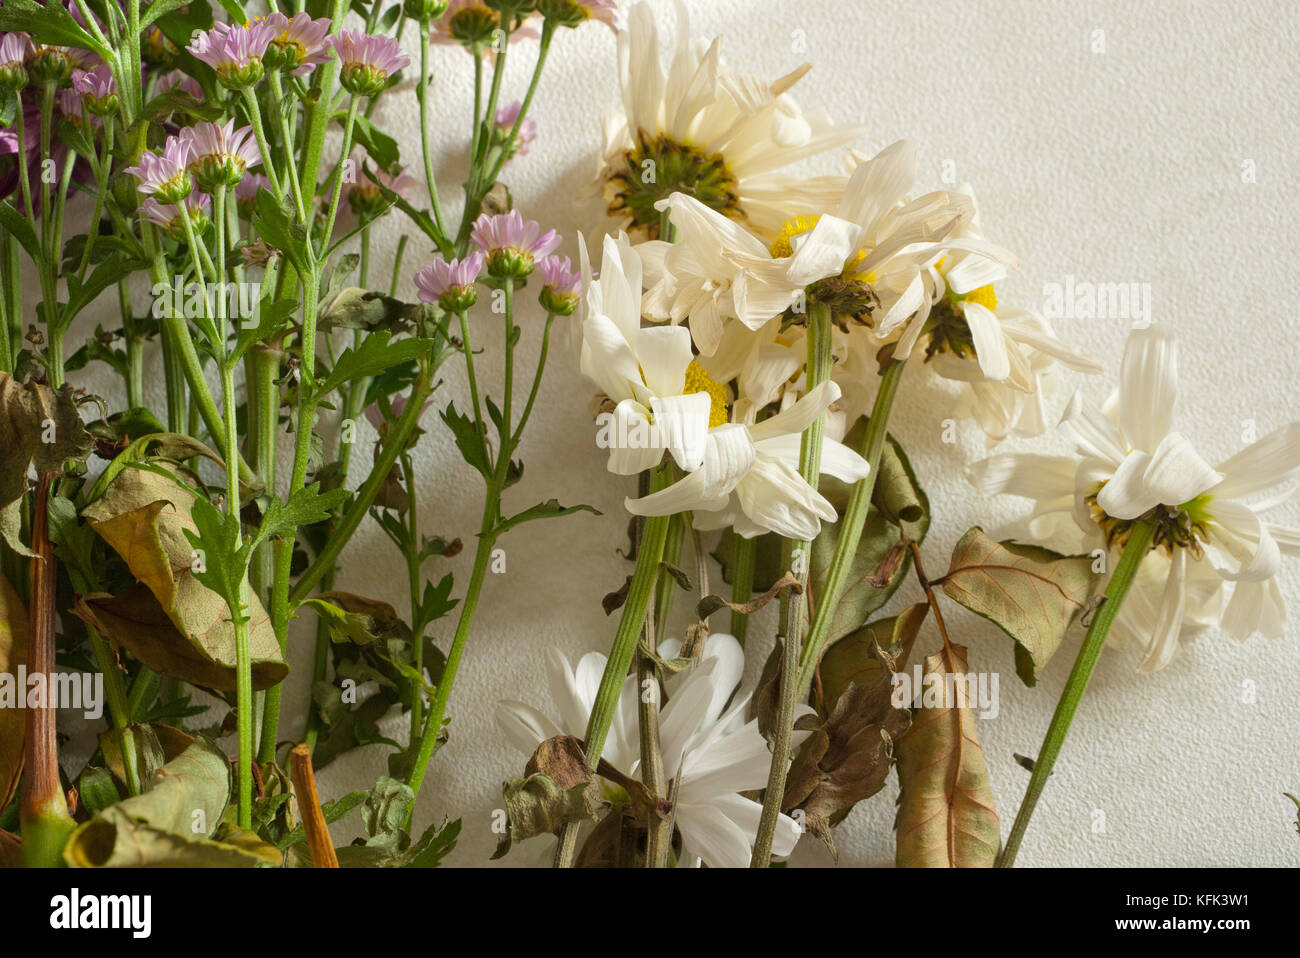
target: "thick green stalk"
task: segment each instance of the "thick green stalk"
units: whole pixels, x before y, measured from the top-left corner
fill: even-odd
[[[893,359],[883,371],[864,437],[861,453],[869,465],[869,474],[854,485],[840,527],[835,549],[805,642],[799,669],[799,697],[805,696],[811,686],[813,675],[825,646],[836,607],[845,589],[853,558],[856,554],[871,504],[886,436],[889,416],[906,361]]]
[[[646,519],[633,574],[618,627],[587,726],[584,743],[587,763],[592,769],[598,765],[616,708],[621,688],[636,650],[659,571],[671,516],[653,516]],[[562,830],[555,860],[555,867],[572,867],[579,827],[571,823]],[[663,478],[670,467],[667,462],[655,468],[651,486],[653,491],[663,487]]]
[[[1054,767],[1076,711],[1103,650],[1110,627],[1117,616],[1142,562],[1150,550],[1155,527],[1148,521],[1139,521],[1132,529],[1104,595],[1105,601],[1096,612],[1088,629],[1049,726],[1032,771],[1031,777],[1012,829],[996,863],[1001,868],[1013,866],[1022,840],[1037,803]]]
[[[770,864],[772,841],[779,818],[791,754],[793,728],[798,702],[798,671],[807,607],[811,541],[803,541],[789,544],[790,555],[798,551],[802,560],[794,564],[802,588],[799,595],[786,595],[782,604],[782,628],[778,641],[782,642],[783,660],[780,678],[779,707],[772,749],[772,757],[760,821],[751,858],[751,868],[767,868]],[[812,390],[829,380],[832,358],[831,307],[815,301],[810,307],[808,323],[806,379],[808,389]],[[819,485],[825,416],[824,411],[802,434],[800,456],[800,476],[815,490]]]

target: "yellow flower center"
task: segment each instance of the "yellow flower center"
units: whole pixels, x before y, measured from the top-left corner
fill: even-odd
[[[993,284],[989,284],[962,294],[956,293],[950,289],[948,295],[954,302],[970,302],[983,306],[991,311],[995,311],[998,303]],[[935,268],[941,275],[945,275],[942,269],[947,257],[943,257],[935,263]]]
[[[773,258],[783,258],[793,255],[792,241],[796,237],[809,232],[815,228],[820,219],[820,215],[812,214],[796,216],[786,221],[782,226],[776,239],[770,247],[770,253]]]
[[[711,401],[709,425],[710,429],[726,424],[729,420],[728,405],[728,395],[726,387],[710,377],[697,361],[692,361],[687,368],[683,393],[687,395],[700,392],[708,393]]]

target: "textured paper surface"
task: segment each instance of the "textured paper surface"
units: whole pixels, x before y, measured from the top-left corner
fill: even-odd
[[[1151,283],[1155,319],[1177,324],[1183,358],[1179,421],[1213,462],[1239,449],[1250,420],[1259,436],[1296,417],[1296,182],[1298,9],[1288,2],[1123,3],[689,0],[698,36],[724,35],[723,54],[737,68],[776,77],[808,59],[816,67],[794,92],[803,107],[824,106],[838,120],[871,125],[860,149],[873,152],[904,135],[920,143],[918,186],[939,188],[947,162],[977,189],[987,234],[1019,253],[1022,268],[998,289],[1001,299],[1039,309],[1045,282]],[[1280,793],[1300,791],[1298,633],[1293,621],[1282,640],[1238,644],[1214,631],[1201,635],[1154,677],[1135,674],[1138,649],[1111,651],[1103,657],[1018,859],[1024,865],[1293,865],[1300,857],[1294,806]],[[506,537],[507,573],[489,578],[451,706],[450,742],[430,767],[416,821],[447,815],[465,819],[455,865],[483,865],[497,842],[490,825],[504,779],[520,772],[523,758],[502,742],[490,718],[496,700],[514,697],[545,708],[544,649],[556,645],[571,656],[608,647],[616,622],[603,616],[599,600],[631,571],[615,550],[626,545],[622,499],[633,486],[605,472],[587,408],[592,392],[560,350],[548,372],[522,453],[528,469],[506,504],[516,510],[550,497],[593,504],[604,512],[527,525]],[[541,139],[503,175],[522,211],[566,234],[565,253],[576,256],[576,230],[599,226],[574,200],[593,173],[602,112],[616,103],[615,42],[607,28],[590,26],[558,35],[535,107]],[[955,541],[973,523],[997,531],[1025,511],[1022,500],[982,501],[959,476],[963,465],[985,454],[982,433],[962,423],[954,445],[940,441],[949,392],[915,368],[905,382],[893,421],[935,506],[926,554],[940,572]],[[1078,642],[1076,634],[1032,691],[1015,679],[1011,642],[994,627],[953,606],[949,624],[976,669],[1000,671],[1001,714],[979,726],[1005,836],[1029,776],[1011,756],[1036,753]],[[472,545],[451,566],[464,588],[482,492],[431,410],[418,454],[425,534],[458,535]],[[438,175],[458,207],[471,91],[471,59],[456,48],[435,50],[435,138],[443,148]],[[345,553],[339,586],[402,606],[407,602],[403,562],[380,531],[367,524]],[[834,832],[844,865],[892,864],[895,786],[893,782]],[[1055,416],[1074,387],[1101,401],[1118,371],[1126,320],[1057,320],[1058,334],[1091,350],[1106,365],[1105,377],[1069,381],[1052,403]],[[295,630],[281,738],[299,735],[308,682],[312,622],[306,613]],[[320,775],[324,797],[368,786],[385,770],[385,749],[348,754]],[[428,251],[396,212],[376,235],[372,284],[383,284],[398,234],[410,233],[401,291]],[[418,120],[411,93],[388,99],[377,120],[400,137],[406,162],[418,164]],[[496,328],[487,312],[474,319],[487,353],[478,366],[481,382],[500,383]],[[527,43],[511,50],[505,100],[522,95],[534,53]],[[770,643],[773,619],[759,616],[751,627],[756,670]],[[799,864],[830,864],[819,844],[807,839],[795,855]],[[463,379],[449,362],[439,401],[465,394]],[[524,357],[540,343],[540,320],[525,318]],[[1300,571],[1294,561],[1283,572],[1284,593],[1294,598]],[[889,608],[916,601],[920,591],[909,581]],[[155,364],[150,399],[162,407],[161,369]],[[917,661],[939,643],[927,630],[917,645]],[[1062,449],[1059,438],[1003,448]],[[661,25],[672,28],[672,4],[657,1]],[[1277,520],[1300,525],[1297,509],[1286,507]],[[438,634],[445,649],[455,622],[444,620]],[[389,732],[402,738],[406,720],[393,718]],[[504,863],[536,859],[525,847]]]

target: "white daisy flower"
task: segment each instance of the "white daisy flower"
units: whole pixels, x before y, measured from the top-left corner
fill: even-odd
[[[618,36],[623,112],[607,118],[600,176],[609,212],[624,227],[657,239],[660,220],[656,202],[679,190],[688,191],[704,204],[769,236],[778,231],[789,207],[821,209],[834,202],[842,189],[843,176],[802,179],[781,171],[792,164],[845,146],[864,134],[863,126],[835,126],[823,111],[801,111],[788,92],[809,69],[807,65],[771,82],[730,70],[721,60],[719,39],[698,47],[691,37],[689,19],[683,4],[677,3],[677,40],[667,70],[661,65],[659,36],[649,4],[632,5],[627,30]]]
[[[679,467],[690,472],[704,461],[706,436],[715,400],[707,390],[710,384],[693,361],[690,334],[683,328],[670,326],[642,328],[642,262],[625,235],[605,238],[600,279],[593,279],[585,242],[581,243],[581,263],[586,292],[580,312],[579,366],[581,370],[614,406],[601,442],[610,449],[608,468],[618,475],[633,475],[658,464],[666,451],[672,454]]]
[[[816,387],[784,411],[755,424],[731,422],[709,430],[702,466],[666,488],[638,499],[627,499],[626,508],[636,516],[668,515],[691,511],[694,525],[700,529],[731,528],[747,539],[770,531],[794,540],[811,540],[819,533],[822,521],[835,522],[839,518],[833,506],[799,474],[801,434],[839,397],[839,387],[831,380]],[[852,483],[865,477],[870,469],[865,459],[839,442],[823,438],[821,473]]]
[[[1232,595],[1219,620],[1224,631],[1240,640],[1258,632],[1273,638],[1283,633],[1286,606],[1276,578],[1282,554],[1300,555],[1300,531],[1266,523],[1264,513],[1292,497],[1300,474],[1300,424],[1292,422],[1212,468],[1172,424],[1177,386],[1176,346],[1168,328],[1158,324],[1131,332],[1124,355],[1119,389],[1106,414],[1074,398],[1062,423],[1077,442],[1075,456],[999,455],[975,464],[967,471],[972,482],[987,493],[1006,493],[1036,500],[1035,517],[1069,513],[1088,539],[1104,542],[1113,552],[1121,548],[1138,519],[1155,523],[1152,548],[1164,552],[1168,575],[1149,578],[1140,576],[1123,609],[1135,600],[1128,631],[1145,630],[1146,653],[1139,670],[1149,672],[1165,667],[1175,654],[1180,636],[1205,620],[1216,599],[1204,586],[1216,579],[1219,590],[1233,582]]]
[[[707,638],[698,663],[665,682],[668,694],[658,717],[664,770],[670,780],[669,794],[676,790],[674,821],[683,838],[684,864],[703,862],[710,867],[748,867],[762,807],[740,793],[762,789],[766,784],[772,755],[754,720],[745,721],[751,695],[736,695],[744,667],[744,652],[734,636],[718,633]],[[602,653],[587,653],[572,670],[563,655],[553,650],[548,657],[548,680],[559,720],[520,702],[501,702],[495,720],[510,742],[529,756],[542,741],[563,734],[583,737],[607,659]],[[635,675],[626,677],[602,758],[627,777],[639,778],[638,689]],[[788,857],[800,837],[800,827],[791,817],[780,814],[773,843],[773,854]],[[680,642],[665,642],[659,651],[670,659],[680,653]],[[612,786],[606,786],[606,797],[618,799]]]

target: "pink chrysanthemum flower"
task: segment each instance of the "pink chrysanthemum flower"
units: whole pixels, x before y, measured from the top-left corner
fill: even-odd
[[[261,165],[262,160],[258,146],[253,138],[251,126],[246,126],[236,130],[232,118],[223,125],[212,122],[201,122],[181,130],[178,136],[190,146],[189,169],[202,188],[211,191],[219,186],[234,187],[240,183],[249,167]]]
[[[381,187],[394,193],[403,199],[408,199],[411,191],[418,186],[420,181],[399,168],[396,175],[390,175],[382,169],[367,172],[367,177],[359,180],[348,189],[348,201],[351,209],[359,216],[376,215],[383,210],[386,204]],[[354,158],[354,169],[360,168],[361,163]]]
[[[532,117],[525,117],[514,137],[513,142],[505,144],[506,150],[512,155],[526,155],[531,143],[537,139],[538,125]],[[499,110],[495,118],[495,124],[502,139],[509,136],[519,118],[522,106],[518,100]]]
[[[235,187],[235,197],[241,213],[247,218],[251,217],[258,193],[262,189],[271,190],[270,180],[262,174],[254,173],[245,175]]]
[[[72,89],[63,89],[56,92],[55,101],[61,115],[75,125],[81,125],[84,121],[82,97],[78,92]]]
[[[278,11],[266,16],[262,21],[273,31],[264,60],[265,66],[290,72],[295,76],[305,75],[331,58],[331,45],[328,38],[331,21],[326,18],[313,19],[305,12],[296,13],[291,19]]]
[[[487,51],[490,57],[496,53],[493,43],[495,33],[501,26],[500,14],[482,0],[451,0],[442,18],[434,23],[430,39],[432,43],[463,46],[472,51],[476,47]],[[522,26],[511,32],[509,41],[513,42],[538,37],[538,32],[531,27]]]
[[[475,221],[471,237],[473,243],[486,254],[489,274],[501,278],[521,278],[532,273],[535,260],[546,256],[560,246],[561,238],[554,229],[542,234],[538,222],[525,220],[516,209],[505,214],[495,215],[483,214]]]
[[[139,191],[143,194],[153,196],[159,203],[168,204],[177,203],[188,197],[194,186],[187,168],[191,155],[191,143],[173,135],[165,142],[162,155],[149,152],[143,153],[138,166],[125,168],[125,172],[134,176],[140,181]]]
[[[205,99],[202,87],[196,79],[180,70],[171,70],[159,76],[156,82],[155,93],[160,94],[176,88],[200,100]]]
[[[211,223],[207,212],[210,205],[210,197],[195,191],[187,197],[182,205],[174,204],[163,204],[151,197],[144,200],[139,204],[138,212],[140,217],[161,227],[178,239],[185,239],[187,235],[182,215],[188,215],[193,230],[196,235],[203,233]]]
[[[539,302],[548,312],[564,316],[572,315],[579,305],[581,286],[581,274],[573,269],[571,261],[568,257],[547,256],[537,265],[543,284],[539,298]]]
[[[340,61],[340,83],[351,93],[363,96],[374,96],[383,90],[392,74],[409,65],[410,59],[401,49],[397,40],[393,37],[369,35],[359,30],[343,30],[329,39]]]
[[[15,92],[24,88],[29,80],[26,68],[26,61],[33,48],[28,34],[19,32],[0,34],[0,89]]]
[[[463,313],[474,305],[477,299],[475,283],[484,268],[485,254],[475,251],[460,259],[447,260],[439,256],[418,271],[415,278],[419,299],[424,302],[436,303],[449,312]]]
[[[274,34],[272,28],[264,21],[255,21],[243,26],[232,26],[228,24],[217,24],[210,30],[200,33],[187,48],[193,55],[213,68],[222,84],[231,89],[242,89],[256,84],[264,74],[262,59]]]
[[[83,104],[90,112],[99,116],[109,116],[118,110],[118,98],[111,68],[106,64],[101,64],[91,71],[75,71],[72,78],[73,88],[80,94]]]
[[[567,27],[574,28],[589,20],[603,22],[616,32],[620,25],[620,17],[615,0],[540,0],[537,6],[537,11],[546,18]]]

